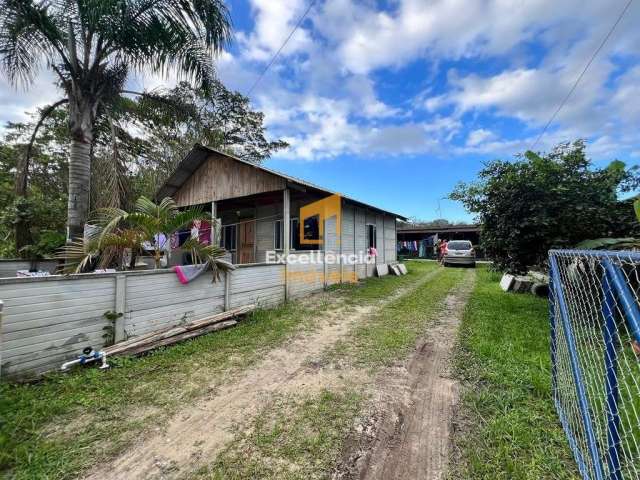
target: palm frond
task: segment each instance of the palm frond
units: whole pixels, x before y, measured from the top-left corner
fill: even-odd
[[[204,211],[198,207],[194,207],[192,208],[178,212],[171,218],[167,220],[165,228],[166,228],[165,232],[169,233],[173,233],[189,225],[195,221],[200,220],[211,221],[211,217],[210,213]]]
[[[64,262],[61,268],[62,272],[67,274],[72,273],[81,273],[88,270],[92,263],[99,259],[101,252],[100,247],[97,240],[83,238],[73,240],[63,246],[55,256],[56,259],[64,260]]]
[[[46,58],[50,62],[56,59],[65,63],[66,59],[62,47],[65,41],[65,34],[59,19],[50,13],[50,6],[45,3],[36,4],[30,0],[5,0],[0,11],[0,65],[11,83],[28,85],[32,82],[42,60]]]
[[[145,0],[128,5],[122,11],[123,18],[118,29],[110,34],[118,37],[111,40],[118,43],[118,49],[113,52],[134,69],[140,72],[151,72],[162,75],[168,75],[170,71],[175,71],[179,78],[194,79],[204,87],[210,85],[214,78],[212,56],[221,52],[231,39],[231,24],[228,11],[222,2],[215,0],[188,1],[180,0]]]
[[[236,266],[223,258],[228,253],[225,249],[215,245],[204,245],[194,238],[189,238],[183,243],[182,248],[190,251],[194,264],[205,264],[211,269],[214,282],[219,280],[221,273],[225,273],[230,271],[235,270]]]
[[[97,210],[91,215],[92,221],[98,228],[97,233],[98,245],[102,245],[106,237],[114,232],[117,227],[127,220],[130,214],[119,208],[103,208]]]

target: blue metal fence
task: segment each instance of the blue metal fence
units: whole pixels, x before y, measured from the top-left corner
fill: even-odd
[[[553,400],[583,479],[604,480],[640,479],[640,349],[640,252],[609,252],[574,250],[553,250],[549,252],[550,268],[550,315]]]

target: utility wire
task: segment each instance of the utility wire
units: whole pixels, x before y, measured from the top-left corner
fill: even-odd
[[[273,64],[283,49],[292,37],[293,35],[301,25],[311,9],[315,5],[316,0],[312,0],[311,2],[290,33],[283,43],[273,56],[270,61],[249,89],[246,94],[246,96],[249,96]]]
[[[599,53],[605,45],[616,28],[627,11],[633,1],[634,0],[629,0],[613,25],[587,63],[570,90],[546,124],[534,143],[530,146],[529,150],[533,151],[551,124],[567,102],[591,65]]]

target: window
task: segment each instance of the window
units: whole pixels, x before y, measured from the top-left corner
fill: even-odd
[[[367,236],[368,242],[367,244],[368,248],[376,248],[377,246],[376,233],[376,225],[371,224],[367,224]]]
[[[229,225],[223,226],[221,231],[220,246],[224,248],[229,251],[236,250],[237,240],[237,225]]]
[[[289,234],[290,242],[290,249],[295,250],[300,249],[299,221],[298,218],[292,218],[290,221],[290,230]],[[274,223],[274,249],[279,250],[284,249],[283,238],[284,240],[283,220],[276,220]]]
[[[283,241],[283,220],[276,220],[274,223],[274,249],[279,250],[284,248]]]
[[[300,250],[300,245],[299,222],[299,218],[292,218],[290,224],[291,225],[290,232],[290,243],[291,249],[296,250]]]
[[[319,215],[314,215],[304,219],[303,230],[304,228],[304,240],[316,240],[316,241],[320,240],[319,227]]]
[[[470,241],[449,241],[446,247],[450,250],[470,250],[472,249],[472,245]]]

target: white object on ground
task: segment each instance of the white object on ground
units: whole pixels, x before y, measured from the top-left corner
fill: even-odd
[[[376,273],[378,277],[381,277],[389,274],[389,266],[386,264],[380,264],[376,265]]]
[[[507,291],[511,290],[512,287],[515,280],[514,276],[510,274],[504,274],[500,282],[500,287],[501,287],[503,291]]]

